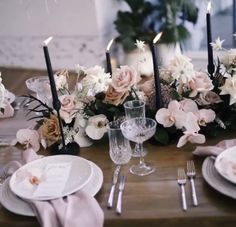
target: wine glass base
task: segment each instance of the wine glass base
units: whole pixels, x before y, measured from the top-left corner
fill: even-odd
[[[131,156],[134,157],[140,157],[140,152],[137,148],[136,150],[136,145],[133,150],[132,148],[132,152]],[[145,148],[143,148],[142,153],[141,152],[142,157],[146,156],[147,154],[147,149]]]
[[[156,168],[153,165],[146,163],[142,164],[140,164],[131,166],[129,170],[131,171],[129,172],[135,175],[142,176],[148,175],[154,172],[155,172]]]

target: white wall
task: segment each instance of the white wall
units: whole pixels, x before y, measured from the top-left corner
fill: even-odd
[[[78,63],[87,66],[91,66],[95,64],[103,64],[105,57],[105,47],[107,43],[111,38],[114,31],[113,26],[113,22],[116,16],[116,13],[121,4],[119,1],[115,0],[24,0],[0,0],[0,66],[31,68],[45,68],[45,63],[42,48],[42,43],[47,37],[52,35],[54,38],[49,47],[53,69],[66,68],[74,69],[74,65]],[[47,1],[48,11],[45,4]]]

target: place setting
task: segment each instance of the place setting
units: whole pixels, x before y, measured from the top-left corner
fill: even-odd
[[[30,216],[36,216],[31,204],[34,201],[45,201],[45,202],[68,196],[81,190],[87,193],[87,195],[92,197],[96,195],[101,188],[103,183],[103,173],[99,166],[92,162],[78,156],[65,155],[41,157],[24,165],[15,171],[12,176],[6,177],[2,183],[0,193],[0,200],[2,205],[8,210],[19,215]],[[5,171],[11,172],[16,167],[14,162],[5,166]]]

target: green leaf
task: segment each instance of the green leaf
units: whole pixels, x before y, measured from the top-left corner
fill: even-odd
[[[170,139],[168,134],[166,130],[163,128],[157,128],[156,132],[154,136],[155,140],[161,143],[162,144],[168,145],[166,144],[168,144]]]

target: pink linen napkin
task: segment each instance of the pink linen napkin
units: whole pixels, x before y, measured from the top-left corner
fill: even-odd
[[[77,191],[77,192],[66,197],[45,201],[31,201],[30,204],[39,222],[42,227],[102,227],[104,220],[104,214],[98,203],[95,198],[89,195],[85,192],[81,190]],[[38,159],[39,157],[33,149],[26,149],[22,154],[22,163],[26,163]],[[4,172],[10,175],[20,167],[21,163],[16,161],[12,161],[4,166]]]
[[[195,150],[193,152],[194,155],[203,156],[217,156],[223,151],[228,148],[235,146],[236,146],[236,139],[232,139],[230,140],[224,140],[220,142],[214,146],[197,146]]]
[[[13,117],[14,113],[14,109],[8,101],[5,101],[4,104],[5,104],[4,113],[1,113],[0,111],[0,118],[6,118]]]

